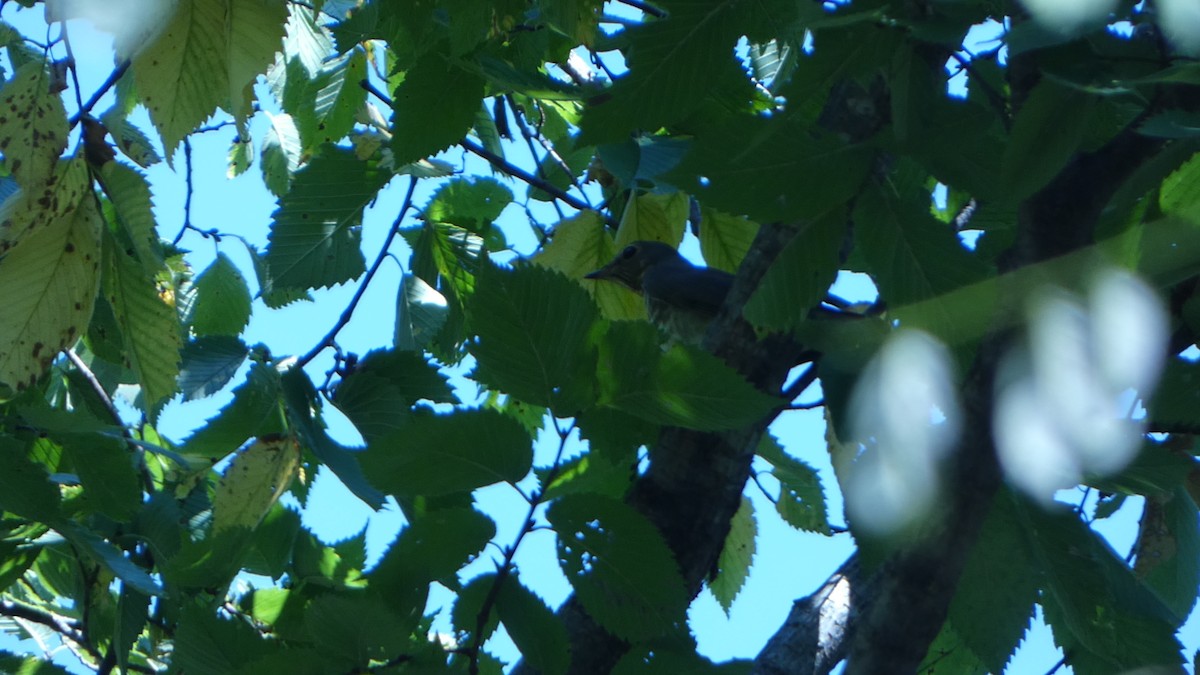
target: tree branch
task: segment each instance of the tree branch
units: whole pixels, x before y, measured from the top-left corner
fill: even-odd
[[[326,348],[335,346],[337,334],[347,325],[370,283],[387,257],[390,248],[408,211],[411,207],[417,179],[410,177],[410,183],[403,204],[388,233],[377,256],[363,277],[353,296],[334,325],[318,344],[297,360],[297,365],[302,368]]]

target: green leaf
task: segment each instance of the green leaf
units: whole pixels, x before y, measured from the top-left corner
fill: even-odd
[[[1187,432],[1200,431],[1200,364],[1182,359],[1172,359],[1167,363],[1160,381],[1153,395],[1147,403],[1147,428],[1152,431],[1164,431]]]
[[[390,179],[391,174],[380,170],[374,163],[358,160],[351,150],[327,145],[321,154],[296,175],[290,191],[281,200],[274,214],[266,260],[270,275],[264,294],[283,289],[323,288],[352,279],[365,270],[360,245],[363,210]]]
[[[776,502],[776,510],[786,523],[800,530],[830,535],[826,502],[819,475],[810,465],[787,454],[775,438],[765,434],[756,453],[773,465],[772,474],[780,483],[780,494]]]
[[[143,131],[125,118],[126,112],[114,107],[104,113],[101,117],[101,122],[109,131],[117,146],[125,156],[143,169],[162,161],[153,144]]]
[[[1173,613],[1135,578],[1124,562],[1099,535],[1089,530],[1070,509],[1062,508],[1045,511],[1032,504],[1018,504],[1018,513],[1036,559],[1045,576],[1042,604],[1046,621],[1052,629],[1055,641],[1064,650],[1068,664],[1082,672],[1113,672],[1155,665],[1175,667],[1180,663],[1180,646],[1175,636]]]
[[[733,216],[711,208],[702,207],[699,237],[702,254],[707,266],[735,274],[758,232],[759,224],[744,217]]]
[[[697,108],[721,78],[717,73],[738,71],[738,66],[733,57],[733,48],[741,34],[736,15],[738,4],[732,3],[681,2],[673,3],[669,17],[629,28],[631,45],[628,53],[628,74],[618,79],[606,94],[604,101],[588,107],[581,125],[582,141],[590,144],[622,138],[635,129],[651,132],[683,118]]]
[[[996,498],[970,554],[950,607],[949,622],[966,647],[992,672],[1002,672],[1029,626],[1038,597],[1038,578],[1035,561],[1027,544],[1011,498],[1006,492]]]
[[[476,111],[484,94],[484,81],[482,77],[457,65],[454,61],[439,53],[434,52],[421,57],[413,67],[406,72],[404,79],[394,92],[392,129],[393,135],[392,147],[397,165],[412,162],[437,153],[462,139],[472,125]]]
[[[71,675],[71,671],[59,665],[30,656],[19,656],[0,650],[0,672],[9,673],[13,675]]]
[[[1009,143],[1004,153],[1000,181],[1010,201],[1019,201],[1031,195],[1048,183],[1067,165],[1082,143],[1094,105],[1094,97],[1059,83],[1054,78],[1042,78],[1030,93],[1014,120]]]
[[[850,145],[830,134],[814,136],[811,129],[789,118],[764,118],[745,116],[728,121],[693,141],[692,149],[677,168],[666,176],[669,180],[692,193],[702,203],[735,215],[745,215],[755,222],[791,221],[819,216],[834,207],[846,203],[860,188],[869,168],[873,152],[866,145]]]
[[[359,84],[367,78],[367,62],[364,49],[355,49],[339,58],[327,61],[312,82],[312,105],[305,107],[288,107],[299,116],[297,120],[304,150],[311,150],[327,143],[336,143],[347,135],[353,128],[356,115],[365,102],[367,91]]]
[[[278,373],[265,364],[255,362],[251,365],[246,381],[233,391],[233,400],[203,426],[193,433],[183,444],[183,449],[189,454],[213,458],[223,457],[234,451],[249,438],[283,432],[282,403],[282,390]]]
[[[524,659],[538,672],[547,675],[560,675],[566,673],[570,662],[568,635],[564,624],[537,596],[523,585],[512,574],[501,586],[496,598],[496,613]]]
[[[335,473],[341,482],[366,504],[377,510],[383,506],[384,496],[365,477],[358,459],[362,452],[344,447],[329,436],[321,415],[322,399],[302,368],[292,367],[281,377],[288,425],[307,448],[311,450],[321,463]]]
[[[0,435],[0,506],[5,510],[31,520],[46,522],[58,517],[60,496],[58,489],[50,483],[45,467],[28,460],[26,444],[6,435]]]
[[[22,185],[11,178],[6,179],[3,194],[4,198],[0,205],[0,254],[4,254],[20,243],[29,234],[68,220],[73,212],[78,209],[90,187],[87,163],[79,158],[58,163],[54,173],[38,183]]]
[[[1200,224],[1200,152],[1199,152],[1163,180],[1159,193],[1159,206],[1163,212],[1184,218],[1195,224]]]
[[[152,209],[153,205],[150,186],[142,173],[119,162],[106,162],[99,171],[123,230],[133,247],[137,257],[148,274],[155,274],[162,268],[164,260],[163,248],[157,232],[157,225]]]
[[[424,211],[424,217],[428,220],[445,223],[457,226],[487,238],[493,223],[512,200],[512,192],[492,177],[459,178],[447,182],[434,193]]]
[[[248,138],[235,137],[231,143],[227,156],[227,164],[226,177],[232,179],[245,173],[250,167],[253,161],[253,142]]]
[[[488,410],[467,410],[445,415],[434,415],[423,411],[415,412],[402,429],[369,446],[360,463],[375,485],[386,492],[403,496],[418,495],[435,496],[468,491],[498,482],[514,483],[528,474],[532,461],[531,439],[519,423],[497,412]]]
[[[120,245],[110,234],[104,237],[104,257],[103,290],[119,325],[124,339],[124,353],[128,361],[127,365],[137,373],[147,410],[151,409],[175,392],[180,360],[181,328],[178,314],[158,293],[154,279],[146,274],[140,262]]]
[[[468,311],[479,341],[470,347],[479,364],[475,379],[488,387],[502,391],[532,404],[551,407],[560,416],[570,415],[590,404],[595,398],[594,366],[596,353],[592,335],[598,316],[597,308],[580,285],[553,271],[538,266],[525,266],[509,271],[489,267],[481,271]]]
[[[494,605],[482,627],[477,624],[485,601],[490,594],[497,575],[494,571],[477,576],[466,583],[457,595],[452,611],[452,623],[456,629],[473,637],[479,632],[480,645],[488,640],[497,628],[499,620]]]
[[[118,522],[129,522],[137,512],[142,502],[141,484],[135,466],[135,461],[129,445],[115,437],[101,433],[57,433],[53,436],[64,446],[64,458],[69,458],[84,488],[84,503]]]
[[[424,609],[424,599],[410,606],[408,601],[420,598],[428,589],[429,582],[439,580],[453,588],[458,584],[452,580],[460,568],[480,552],[495,535],[495,524],[484,515],[470,508],[451,508],[425,513],[415,518],[400,534],[379,562],[367,575],[371,590],[388,599],[396,610],[402,613],[412,611],[419,615]]]
[[[708,582],[709,589],[728,617],[733,603],[748,578],[756,550],[757,525],[755,520],[753,505],[747,498],[743,497],[738,510],[733,517],[729,531],[718,559],[718,574]]]
[[[196,297],[189,308],[188,320],[194,333],[200,336],[213,335],[238,336],[249,322],[251,311],[251,296],[244,277],[230,259],[223,253],[219,253],[211,265],[198,275],[194,282]]]
[[[366,355],[338,385],[334,394],[333,402],[354,424],[368,443],[376,441],[390,433],[402,429],[409,417],[408,410],[419,400],[428,400],[439,403],[456,403],[457,399],[449,387],[444,376],[419,352],[377,350]]]
[[[640,514],[622,502],[604,496],[579,494],[562,497],[548,508],[547,517],[557,533],[559,562],[585,611],[607,631],[626,640],[634,641],[652,638],[683,629],[689,597],[673,556],[656,528]]]
[[[227,675],[237,670],[238,666],[273,651],[273,643],[266,640],[246,621],[218,618],[213,610],[193,603],[182,607],[175,636],[171,667],[195,675]]]
[[[704,430],[732,429],[754,423],[783,403],[779,400],[758,390],[716,357],[695,347],[677,344],[663,353],[656,329],[643,322],[613,322],[602,337],[600,354],[601,402],[653,423]]]
[[[102,538],[94,532],[72,522],[60,522],[54,527],[78,549],[84,551],[114,575],[130,587],[146,595],[161,597],[165,594],[163,587],[142,568],[126,557],[125,552]]]
[[[239,2],[235,0],[214,0],[210,2],[185,2],[175,6],[169,20],[147,44],[129,44],[128,40],[145,38],[135,30],[117,44],[117,50],[125,59],[132,55],[132,69],[138,93],[162,139],[168,155],[172,154],[182,139],[221,106],[241,120],[250,112],[245,93],[258,75],[264,72],[281,46],[287,14],[286,5],[282,0],[261,0],[254,2]]]
[[[178,385],[185,401],[206,397],[218,391],[229,382],[245,360],[248,353],[246,345],[236,337],[216,335],[199,337],[185,344],[181,351],[181,361]]]
[[[405,274],[402,278],[398,294],[396,324],[394,343],[396,348],[402,350],[418,351],[425,348],[439,333],[445,325],[449,314],[449,308],[445,297],[422,279],[411,274]]]
[[[304,620],[309,632],[322,653],[339,656],[366,667],[374,660],[385,661],[395,657],[408,646],[403,638],[407,628],[390,609],[386,599],[363,589],[319,596],[305,607]]]
[[[94,308],[99,279],[100,252],[99,237],[102,222],[93,200],[85,199],[72,206],[62,217],[46,223],[35,232],[21,238],[19,244],[2,252],[3,260],[0,266],[0,316],[5,317],[0,323],[0,391],[5,386],[20,390],[32,385],[51,363],[60,350],[72,346],[85,332]]]
[[[24,186],[35,186],[50,177],[59,158],[67,148],[68,130],[65,108],[58,92],[62,88],[54,86],[52,72],[41,59],[22,64],[0,90],[0,107],[7,112],[0,119],[0,146],[3,150],[5,168]]]
[[[840,209],[834,209],[802,229],[779,254],[746,304],[743,314],[750,323],[772,330],[789,330],[808,318],[810,310],[821,302],[837,275],[840,261],[839,253],[843,247],[845,236],[845,213]]]
[[[717,664],[695,652],[695,645],[682,645],[670,642],[664,643],[651,642],[643,645],[636,645],[625,654],[612,670],[612,675],[673,675],[684,673],[691,675],[750,675],[753,671],[753,662],[745,660],[733,660]]]
[[[1200,536],[1197,504],[1189,498],[1187,490],[1181,485],[1165,498],[1149,498],[1141,521],[1135,572],[1175,614],[1175,626],[1183,625],[1195,605],[1200,586]]]
[[[996,289],[994,284],[971,285],[984,279],[987,274],[984,264],[963,246],[950,225],[941,223],[929,213],[927,195],[922,203],[917,191],[896,197],[881,190],[868,190],[859,197],[853,216],[857,246],[868,263],[871,275],[892,316],[898,319],[902,325],[923,329],[952,345],[965,343],[982,335],[992,316],[991,294]]]

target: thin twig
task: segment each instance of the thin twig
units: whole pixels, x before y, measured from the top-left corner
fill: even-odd
[[[793,401],[818,379],[817,366],[813,364],[798,377],[797,380],[784,390],[782,394],[785,399],[789,401]]]
[[[408,211],[411,207],[417,179],[411,177],[409,185],[403,204],[386,237],[381,249],[352,298],[334,325],[321,341],[308,352],[298,359],[297,365],[303,367],[327,347],[334,347],[337,335],[349,322],[358,304],[361,300],[367,288],[388,255],[391,244],[399,232],[400,227]]]
[[[184,220],[181,228],[172,241],[172,245],[177,245],[180,241],[186,231],[191,230],[201,231],[192,225],[190,216],[191,214],[191,204],[194,191],[191,146],[189,137],[184,137],[183,143],[185,158],[185,183],[186,187],[184,209]]]
[[[80,110],[69,118],[69,125],[72,128],[85,116],[91,113],[100,100],[120,79],[129,69],[131,62],[126,60],[116,66],[108,77],[86,102],[80,106]]]
[[[639,10],[650,16],[657,18],[665,18],[668,13],[641,0],[617,0],[621,3]]]
[[[527,514],[521,528],[512,544],[506,549],[502,562],[497,565],[497,574],[481,606],[476,618],[476,625],[472,637],[471,645],[464,650],[469,656],[470,661],[468,670],[471,675],[479,675],[479,654],[483,644],[483,632],[502,585],[511,573],[513,566],[513,560],[524,537],[535,529],[535,520],[536,510],[546,495],[544,488],[536,492],[530,502]],[[565,429],[559,429],[555,420],[556,431],[561,439],[552,465],[543,484],[551,485],[562,467],[561,463],[567,441],[574,429],[574,422]]]
[[[470,140],[464,137],[458,144],[468,151],[486,160],[494,167],[509,176],[520,180],[534,187],[542,190],[580,211],[595,210],[589,204],[570,195],[564,191],[542,179],[514,165]],[[380,90],[365,78],[359,85],[386,105],[390,107],[394,104],[389,96]],[[615,227],[617,223],[605,214],[605,220]]]
[[[145,451],[139,444],[135,442],[129,429],[121,418],[120,414],[111,398],[95,374],[72,349],[66,349],[65,353],[68,359],[89,384],[108,412],[116,426],[120,428],[123,439],[138,463],[143,484],[143,488],[149,493],[153,493],[154,489],[153,479],[149,472],[145,459]]]

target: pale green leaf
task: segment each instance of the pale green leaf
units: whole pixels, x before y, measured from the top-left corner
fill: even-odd
[[[138,92],[163,140],[163,145],[169,156],[184,137],[221,107],[241,119],[250,112],[246,95],[258,74],[263,73],[281,47],[287,5],[281,0],[184,0],[176,5],[165,25],[149,43],[136,50],[131,63]]]
[[[33,384],[51,363],[61,349],[69,347],[85,333],[95,304],[99,282],[101,218],[92,199],[84,199],[69,210],[22,239],[19,245],[6,251],[0,261],[0,316],[5,317],[0,323],[0,384],[18,390]]]
[[[621,285],[597,280],[584,280],[583,276],[599,269],[614,258],[618,250],[599,213],[592,211],[584,211],[557,224],[551,232],[551,237],[540,253],[533,258],[534,263],[562,272],[572,279],[579,279],[585,288],[597,303],[603,316],[608,319],[617,320],[645,318],[646,312],[643,299]]]
[[[759,229],[759,224],[744,217],[733,216],[711,208],[702,208],[699,235],[702,254],[706,263],[710,267],[732,273],[736,273],[746,253],[749,249]]]
[[[747,498],[743,497],[740,505],[731,522],[730,529],[718,559],[718,571],[716,577],[709,581],[708,587],[728,618],[733,602],[743,587],[749,575],[756,551],[757,525],[752,504]]]
[[[291,115],[284,113],[273,115],[266,112],[266,117],[272,122],[263,139],[263,159],[259,166],[263,168],[263,180],[268,190],[277,197],[284,197],[292,183],[292,176],[300,166],[300,134]]]
[[[146,274],[138,260],[109,236],[104,236],[104,257],[103,292],[112,308],[124,339],[124,353],[128,361],[127,365],[137,373],[147,409],[151,409],[175,392],[179,367],[181,340],[181,326],[177,312],[157,290],[154,279]]]
[[[618,250],[635,241],[660,241],[676,247],[682,240],[689,210],[688,196],[681,192],[637,195],[631,191],[631,198],[627,205],[615,238],[615,245]]]
[[[247,138],[236,137],[232,140],[227,156],[227,164],[226,177],[232,179],[246,172],[253,162],[253,144],[251,139]]]
[[[212,534],[218,535],[227,530],[242,528],[254,529],[295,478],[301,462],[300,449],[292,438],[285,437],[259,441],[240,451],[226,468],[217,486],[213,500]]]
[[[183,444],[183,450],[188,453],[204,457],[222,458],[235,450],[251,437],[283,432],[282,406],[282,391],[279,375],[275,370],[260,363],[253,363],[250,368],[246,381],[235,389],[233,400],[205,424],[195,431]]]

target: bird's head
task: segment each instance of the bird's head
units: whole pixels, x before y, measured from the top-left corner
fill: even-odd
[[[586,275],[586,279],[606,280],[618,282],[637,292],[641,292],[643,276],[647,269],[660,264],[688,264],[675,249],[665,243],[653,241],[636,241],[623,248],[613,260],[600,269]]]

